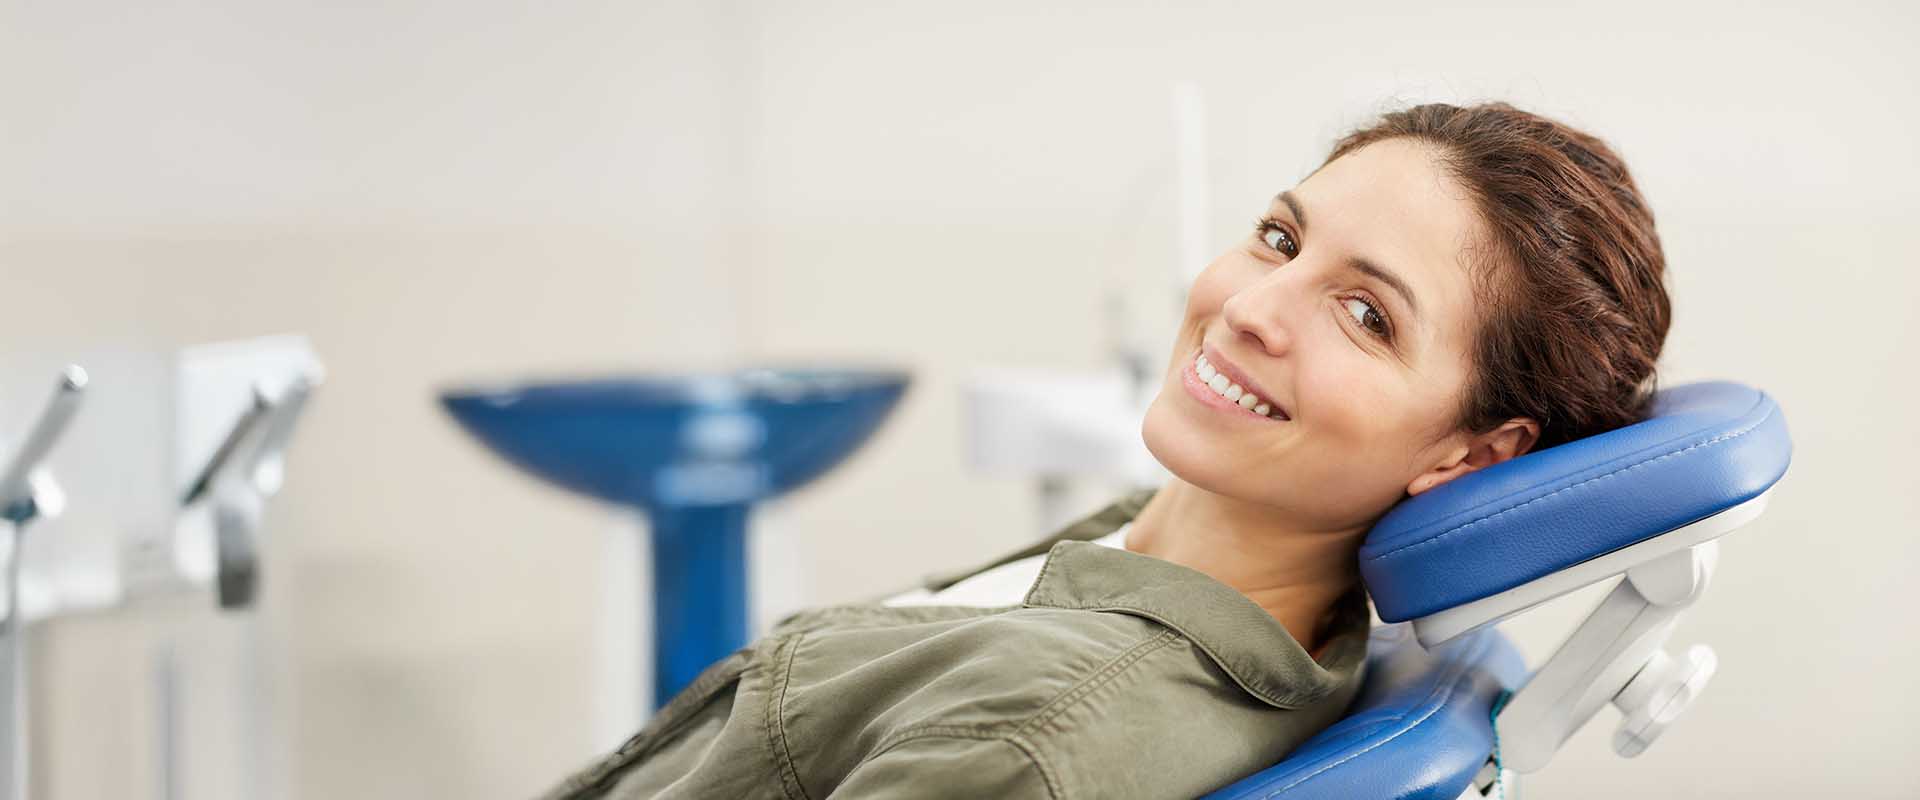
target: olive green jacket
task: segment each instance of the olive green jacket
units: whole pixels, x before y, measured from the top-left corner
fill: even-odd
[[[549,797],[680,798],[1188,798],[1211,791],[1271,764],[1341,715],[1362,680],[1369,617],[1365,595],[1357,588],[1336,605],[1330,639],[1317,663],[1273,617],[1235,590],[1185,566],[1090,542],[1134,518],[1154,491],[1131,494],[1037,544],[975,569],[927,580],[936,591],[984,569],[1044,551],[1046,565],[1020,605],[999,607],[845,605],[806,610],[783,619],[768,635],[708,668],[616,752],[565,780]]]

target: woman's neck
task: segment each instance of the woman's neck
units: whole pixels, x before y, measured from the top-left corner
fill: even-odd
[[[1173,477],[1153,495],[1131,524],[1125,542],[1126,549],[1194,569],[1237,590],[1278,620],[1302,647],[1313,653],[1319,644],[1321,622],[1336,600],[1358,582],[1355,555],[1366,529],[1327,532],[1303,530],[1277,510],[1210,492]]]

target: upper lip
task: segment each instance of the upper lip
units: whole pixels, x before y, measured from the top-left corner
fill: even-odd
[[[1203,343],[1203,352],[1209,364],[1221,374],[1225,375],[1231,383],[1238,384],[1244,390],[1251,392],[1261,399],[1273,405],[1274,409],[1290,420],[1290,415],[1278,402],[1275,396],[1256,382],[1243,370],[1229,360],[1212,345]]]

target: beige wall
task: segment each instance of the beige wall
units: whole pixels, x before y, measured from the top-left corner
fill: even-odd
[[[645,4],[201,4],[1,3],[0,340],[11,351],[126,343],[152,347],[285,331],[307,332],[330,370],[271,511],[265,600],[251,620],[217,619],[183,598],[47,624],[37,633],[36,795],[53,798],[153,796],[150,654],[159,630],[185,643],[184,797],[524,797],[592,754],[606,511],[518,478],[462,438],[431,404],[434,388],[473,378],[808,358],[900,362],[916,371],[911,394],[866,450],[772,513],[802,563],[799,600],[820,604],[868,595],[1033,536],[1029,487],[968,475],[963,459],[956,381],[976,365],[1104,367],[1103,287],[1153,284],[1174,272],[1168,82],[1194,79],[1209,98],[1215,242],[1235,237],[1269,195],[1300,177],[1341,129],[1396,100],[1502,97],[1591,128],[1624,151],[1661,219],[1677,313],[1664,366],[1670,382],[1726,376],[1767,388],[1788,410],[1796,461],[1767,517],[1726,544],[1717,586],[1676,635],[1720,650],[1722,675],[1688,718],[1638,760],[1609,755],[1610,711],[1528,786],[1535,796],[1908,797],[1920,792],[1907,758],[1920,742],[1908,574],[1916,563],[1915,396],[1916,201],[1920,21],[1906,6],[1829,4],[1798,14],[1745,5],[1616,4],[1579,12],[1392,2],[1350,10],[1268,3],[1112,8],[1105,5],[673,3]],[[1535,659],[1549,651],[1579,608],[1562,602],[1510,627]],[[223,681],[253,681],[266,711],[259,735],[243,742]]]

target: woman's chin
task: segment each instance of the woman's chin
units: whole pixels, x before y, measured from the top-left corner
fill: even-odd
[[[1142,424],[1141,435],[1149,452],[1161,466],[1181,481],[1214,491],[1213,487],[1221,485],[1222,476],[1214,473],[1223,471],[1223,463],[1209,434],[1195,429],[1194,425],[1163,407],[1166,399],[1163,393],[1147,410]]]

